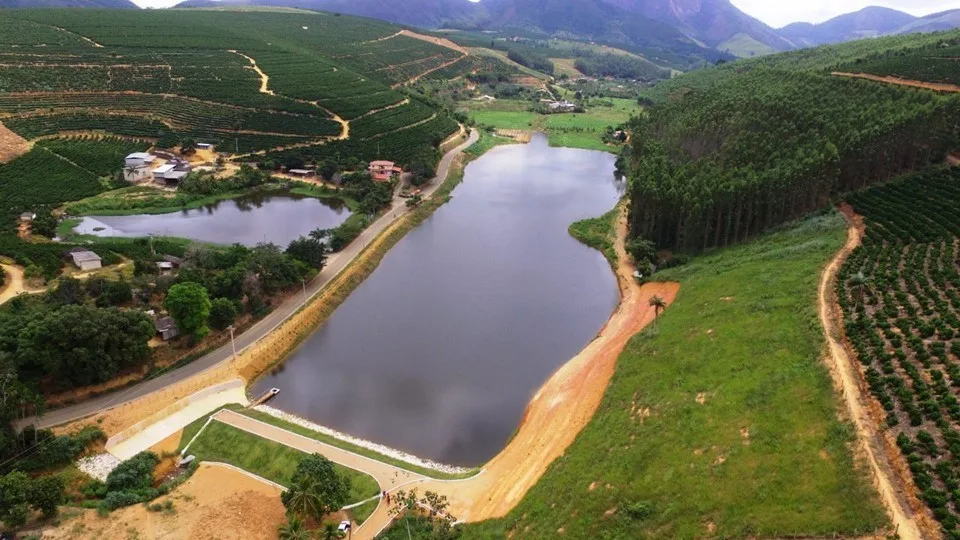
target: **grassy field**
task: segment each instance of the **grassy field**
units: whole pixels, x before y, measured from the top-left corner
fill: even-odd
[[[227,463],[288,487],[297,464],[307,455],[298,450],[257,436],[217,421],[212,421],[189,448],[189,453],[196,456],[198,461],[214,461]],[[379,492],[379,486],[371,476],[339,465],[333,464],[339,474],[350,479],[351,489],[347,504],[359,502],[375,495]]]
[[[470,114],[477,123],[503,129],[515,129],[541,131],[547,134],[551,146],[580,148],[613,152],[619,152],[619,146],[606,145],[601,138],[607,127],[614,127],[628,120],[630,116],[639,114],[642,109],[634,100],[624,99],[603,99],[593,101],[585,113],[544,115],[528,111],[529,103],[509,100],[500,100],[489,103],[471,103],[469,107]]]
[[[658,278],[682,282],[678,298],[657,323],[632,339],[619,359],[616,372],[597,414],[568,450],[506,518],[465,526],[465,538],[502,538],[521,532],[524,538],[555,538],[562,527],[567,538],[641,538],[752,537],[853,535],[875,531],[889,524],[868,479],[851,457],[852,427],[837,419],[837,400],[822,360],[823,337],[815,313],[816,287],[822,267],[842,245],[845,227],[839,215],[832,213],[810,219],[749,243],[700,257],[684,266],[661,273]]]
[[[616,221],[620,211],[615,208],[601,217],[587,219],[575,222],[569,226],[568,231],[570,235],[586,245],[598,250],[603,253],[613,266],[617,265],[617,255],[614,246]]]

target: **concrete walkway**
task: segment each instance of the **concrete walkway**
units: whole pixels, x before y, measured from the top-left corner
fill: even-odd
[[[49,411],[42,417],[29,417],[15,423],[19,427],[33,424],[40,428],[52,427],[90,416],[130,402],[204,372],[230,360],[232,356],[230,342],[218,349],[184,366],[129,388],[102,395],[71,406]],[[412,210],[406,207],[406,200],[396,196],[391,209],[370,225],[342,251],[328,257],[327,264],[319,275],[306,285],[306,293],[311,299],[318,294],[359,255],[366,245],[393,223]],[[303,295],[297,294],[290,297],[270,313],[236,338],[238,355],[267,336],[298,311],[303,304]],[[466,141],[444,155],[437,169],[437,177],[423,191],[424,198],[430,197],[446,179],[455,158],[467,148],[479,140],[479,133],[474,128]]]
[[[378,482],[381,490],[392,492],[405,486],[422,482],[428,479],[425,476],[345,450],[312,439],[226,409],[220,411],[213,416],[215,420],[258,436],[311,454],[318,453],[335,463],[370,475]],[[382,499],[375,511],[353,534],[353,538],[360,540],[373,538],[391,522],[388,505]]]
[[[125,460],[159,443],[196,420],[225,405],[237,403],[244,405],[248,403],[246,398],[244,381],[238,379],[202,390],[158,412],[149,418],[115,435],[108,440],[105,447],[106,451],[121,460]]]

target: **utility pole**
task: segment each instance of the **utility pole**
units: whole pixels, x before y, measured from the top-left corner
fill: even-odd
[[[305,279],[301,279],[303,290],[303,304],[305,305],[307,302],[307,296],[305,288]]]
[[[231,324],[227,329],[229,330],[230,334],[233,357],[234,364],[235,362],[236,364],[237,356],[235,344],[234,338],[235,326]]]

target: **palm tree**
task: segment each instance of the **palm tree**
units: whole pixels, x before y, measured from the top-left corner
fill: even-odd
[[[658,318],[662,311],[667,307],[667,303],[663,297],[659,295],[655,295],[648,300],[649,306],[654,307],[655,313],[655,319]]]
[[[280,540],[311,540],[313,535],[306,527],[304,520],[294,515],[291,515],[286,523],[278,528],[278,535]]]
[[[283,494],[283,500],[284,504],[289,512],[295,515],[305,517],[313,517],[317,519],[324,514],[324,505],[319,494],[320,491],[315,479],[309,476],[302,476],[293,480],[290,490]]]
[[[333,523],[326,523],[324,527],[320,533],[320,540],[336,540],[344,537],[344,534],[338,530],[337,525]]]
[[[866,288],[869,280],[862,271],[860,271],[848,280],[848,284],[854,293],[858,306],[863,300]]]

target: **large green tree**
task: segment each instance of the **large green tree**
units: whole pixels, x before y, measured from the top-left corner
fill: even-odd
[[[192,282],[174,284],[168,291],[164,306],[176,322],[178,327],[182,332],[193,335],[198,338],[202,338],[209,330],[206,325],[210,315],[211,303],[206,290],[202,285]]]
[[[140,364],[151,356],[147,342],[156,332],[149,317],[139,311],[123,311],[113,308],[102,309],[86,305],[67,305],[54,310],[39,309],[29,316],[29,321],[16,334],[15,356],[21,372],[37,378],[50,376],[59,386],[68,387],[104,382],[117,374],[121,368]]]
[[[314,454],[304,458],[298,465],[294,472],[289,490],[282,495],[283,504],[291,514],[319,522],[325,515],[338,510],[346,503],[350,488],[350,480],[337,473],[332,462],[320,454]]]

